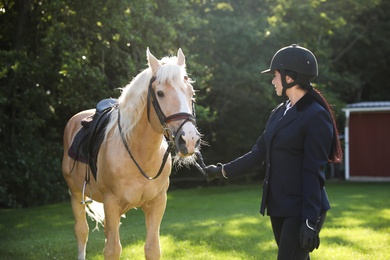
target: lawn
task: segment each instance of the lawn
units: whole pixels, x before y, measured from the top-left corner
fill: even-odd
[[[189,259],[194,260],[215,259],[276,259],[277,249],[273,238],[269,217],[263,217],[258,213],[261,196],[261,184],[252,185],[216,187],[169,191],[167,209],[162,223],[161,232],[162,259]],[[327,182],[327,189],[332,206],[321,234],[321,247],[312,253],[312,259],[361,259],[367,260],[390,259],[390,183],[361,183]],[[73,233],[73,218],[69,202],[34,208],[0,210],[0,259],[77,259],[76,244]],[[143,248],[145,228],[142,210],[131,210],[122,221],[121,232],[121,240],[123,248],[121,259],[144,259]],[[102,252],[104,245],[104,233],[102,229],[90,233],[86,256],[91,260],[103,259]],[[96,223],[90,221],[91,231]]]

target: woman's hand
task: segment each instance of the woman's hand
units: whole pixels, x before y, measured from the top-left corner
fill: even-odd
[[[206,172],[207,177],[207,181],[209,182],[216,178],[222,178],[224,177],[222,173],[222,164],[218,164],[218,166],[214,165],[209,165],[202,169]]]

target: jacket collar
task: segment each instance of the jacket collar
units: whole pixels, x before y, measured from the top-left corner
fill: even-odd
[[[302,98],[298,100],[296,104],[295,104],[297,112],[303,111],[307,109],[314,101],[314,98],[308,93],[306,93]]]
[[[294,120],[298,117],[298,113],[303,111],[307,109],[314,101],[314,99],[310,94],[306,93],[302,98],[298,100],[296,104],[283,116],[284,110],[284,109],[279,110],[278,114],[276,118],[280,118],[279,119],[276,124],[271,127],[273,128],[271,132],[275,132],[279,130],[281,128],[286,125],[290,122]]]

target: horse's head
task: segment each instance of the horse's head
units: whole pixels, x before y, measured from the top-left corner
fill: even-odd
[[[200,144],[200,135],[195,125],[194,96],[194,92],[191,79],[187,75],[185,68],[185,56],[180,48],[176,57],[165,58],[158,60],[147,50],[147,55],[148,63],[153,75],[150,81],[148,97],[148,117],[155,130],[157,125],[162,126],[166,135],[171,141],[175,143],[176,150],[179,156],[184,157],[191,155],[195,153]]]

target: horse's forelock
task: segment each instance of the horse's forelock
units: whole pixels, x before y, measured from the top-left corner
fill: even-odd
[[[166,63],[161,66],[157,72],[156,77],[158,85],[159,84],[163,84],[167,83],[171,85],[172,86],[183,86],[184,81],[183,80],[186,75],[187,77],[187,74],[184,66],[180,66],[175,63]]]

